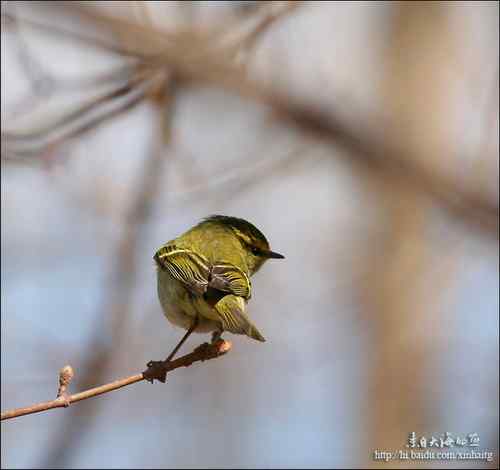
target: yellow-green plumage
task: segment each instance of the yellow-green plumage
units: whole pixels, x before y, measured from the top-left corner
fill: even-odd
[[[253,225],[242,219],[224,216],[211,216],[179,237],[166,243],[156,253],[154,257],[157,264],[158,294],[165,315],[170,322],[188,330],[193,324],[194,319],[199,320],[195,332],[218,332],[227,331],[237,334],[243,334],[260,341],[266,340],[246,315],[246,305],[251,296],[251,285],[250,278],[268,258],[283,258],[283,256],[271,251],[264,235]]]

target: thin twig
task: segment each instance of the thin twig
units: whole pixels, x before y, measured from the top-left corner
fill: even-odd
[[[55,149],[70,139],[75,138],[91,130],[95,130],[102,124],[109,121],[115,117],[132,109],[144,100],[146,94],[146,90],[142,90],[131,98],[118,106],[87,121],[59,136],[44,143],[38,144],[31,148],[15,149],[13,145],[9,145],[8,138],[2,144],[2,150],[1,159],[14,163],[26,163],[30,161],[39,160],[47,162],[47,158],[54,154]]]
[[[151,381],[157,377],[158,372],[169,372],[178,368],[189,366],[195,362],[203,361],[213,359],[222,356],[230,350],[231,346],[230,342],[223,340],[214,344],[205,343],[196,348],[194,351],[175,360],[168,362],[163,362],[160,370],[154,370],[151,367],[142,373],[129,376],[103,385],[70,395],[67,394],[66,389],[73,375],[71,366],[65,366],[60,373],[60,386],[57,399],[39,403],[26,407],[9,410],[1,413],[1,420],[5,420],[45,411],[56,408],[67,407],[71,404],[113,391],[126,386],[145,380]]]
[[[126,30],[130,41],[137,43],[157,46],[161,51],[158,67],[168,67],[177,80],[196,84],[213,85],[227,89],[244,97],[270,107],[281,121],[324,140],[345,151],[336,154],[347,158],[359,168],[380,174],[395,181],[403,181],[409,186],[430,195],[434,201],[462,220],[480,228],[487,234],[497,238],[499,231],[498,218],[499,212],[498,205],[478,189],[467,190],[459,185],[448,175],[438,174],[413,155],[407,155],[411,150],[392,139],[389,133],[382,130],[401,125],[391,122],[382,122],[374,132],[365,126],[353,127],[330,110],[320,109],[300,100],[283,90],[272,90],[262,83],[249,79],[246,74],[222,58],[220,51],[213,50],[196,34],[181,36],[182,42],[171,40],[176,35],[168,34],[153,27],[148,27],[93,9],[66,3],[77,15],[93,21],[95,25],[116,32]]]
[[[283,19],[304,3],[301,1],[290,1],[286,2],[267,2],[260,4],[256,10],[247,21],[238,21],[236,25],[232,24],[221,32],[219,42],[222,42],[227,58],[231,59],[238,56],[241,65],[245,65],[244,59],[253,51],[258,40],[279,20]],[[245,57],[240,56],[245,55]]]
[[[179,47],[179,42],[164,40],[164,33],[153,27],[145,27],[133,22],[106,13],[79,7],[77,14],[85,15],[99,25],[115,30],[127,29],[129,35],[138,41],[161,45],[161,61],[181,83],[187,83],[217,86],[271,108],[279,120],[345,151],[335,153],[341,157],[347,158],[361,170],[366,170],[397,182],[402,181],[411,188],[428,194],[435,202],[466,223],[480,228],[486,234],[498,239],[499,229],[498,217],[499,213],[498,204],[478,189],[468,190],[462,187],[448,175],[436,172],[413,155],[409,146],[392,138],[389,129],[400,128],[401,124],[379,116],[373,116],[373,120],[377,119],[379,124],[372,129],[362,125],[352,126],[330,109],[322,109],[299,99],[286,90],[272,89],[262,82],[250,79],[242,70],[225,60],[220,50],[213,50],[195,34],[189,36],[189,42]],[[187,55],[186,50],[199,52]]]
[[[2,132],[2,139],[13,141],[30,140],[34,140],[42,138],[54,131],[61,126],[65,126],[80,118],[84,117],[88,113],[94,111],[96,107],[124,96],[133,90],[135,86],[144,81],[147,77],[141,76],[133,78],[124,85],[122,85],[110,92],[104,94],[95,98],[56,120],[48,124],[41,128],[25,132]]]
[[[7,28],[14,23],[19,23],[48,34],[66,37],[93,47],[102,51],[102,50],[121,55],[128,56],[137,56],[143,55],[138,51],[132,51],[107,42],[95,37],[89,36],[65,29],[52,24],[46,24],[35,21],[31,19],[21,17],[16,14],[1,12],[1,18],[3,23]]]
[[[55,79],[45,68],[34,54],[32,54],[20,30],[18,21],[15,15],[10,15],[8,23],[12,30],[17,52],[17,59],[31,85],[33,95],[44,95],[49,93],[54,87]]]
[[[89,119],[84,119],[86,115],[90,114],[93,110],[87,109],[87,105],[69,113],[71,119],[65,122],[61,119],[56,122],[51,124],[48,128],[23,135],[24,136],[6,133],[2,134],[2,160],[7,160],[15,162],[21,162],[28,159],[37,159],[44,156],[48,151],[51,155],[55,148],[64,142],[70,139],[75,138],[91,130],[94,130],[104,123],[132,109],[144,100],[151,91],[153,84],[151,80],[143,85],[141,89],[132,89],[123,102],[116,106]],[[74,127],[67,130],[61,130],[57,136],[50,138],[50,136],[61,126],[67,127],[68,122],[76,120],[84,121],[74,125]],[[34,140],[35,142],[28,148],[25,147],[30,144],[30,140]],[[37,143],[36,141],[43,138],[48,140]],[[107,99],[119,98],[113,92],[114,97]]]
[[[290,14],[304,3],[300,1],[290,1],[279,4],[274,2],[270,2],[261,10],[265,10],[263,15],[259,9],[257,16],[261,15],[256,24],[239,39],[234,46],[234,50],[235,54],[245,54],[246,56],[254,50],[258,41],[277,21],[282,19]]]
[[[109,283],[105,290],[106,296],[101,309],[101,316],[106,318],[105,326],[98,324],[88,348],[89,355],[83,365],[83,387],[87,387],[91,384],[105,381],[107,372],[111,365],[114,353],[118,350],[123,341],[128,323],[131,319],[137,272],[138,245],[146,233],[148,226],[147,221],[154,203],[155,197],[165,177],[164,165],[168,159],[166,153],[172,139],[172,122],[176,111],[177,95],[175,82],[168,80],[163,87],[163,96],[156,98],[151,96],[156,116],[154,123],[154,135],[152,147],[147,153],[143,163],[141,172],[138,176],[137,187],[123,222],[123,234],[117,244],[112,258],[114,262]],[[75,408],[73,413],[57,432],[61,437],[53,442],[53,447],[45,456],[42,467],[67,466],[80,439],[90,432],[93,423],[99,411],[100,402],[96,402],[86,412],[85,424],[80,424],[80,420],[71,419],[78,416],[79,409]],[[103,328],[110,333],[111,338],[103,343],[102,339]]]

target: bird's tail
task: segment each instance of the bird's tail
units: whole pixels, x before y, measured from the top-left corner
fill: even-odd
[[[245,300],[241,297],[233,295],[225,295],[215,306],[215,308],[219,314],[222,324],[224,330],[237,334],[244,334],[258,341],[265,342],[266,340],[247,316],[245,312],[246,306]]]

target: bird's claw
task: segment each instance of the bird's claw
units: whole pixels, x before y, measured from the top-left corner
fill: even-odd
[[[65,391],[59,394],[58,395],[58,400],[62,401],[64,405],[64,407],[69,407],[71,402],[70,399],[70,395],[68,394],[69,393]]]
[[[166,381],[166,375],[167,373],[165,369],[165,365],[164,361],[149,361],[147,364],[147,370],[143,372],[143,375],[146,380],[152,383],[154,382],[154,378],[163,383],[167,382]]]

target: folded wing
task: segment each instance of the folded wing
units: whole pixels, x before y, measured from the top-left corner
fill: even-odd
[[[183,248],[179,248],[174,245],[165,245],[157,251],[154,258],[160,268],[166,270],[176,279],[181,282],[187,287],[189,291],[196,295],[202,295],[207,291],[210,270],[208,261],[205,257],[194,251]]]
[[[211,287],[220,291],[230,293],[244,298],[248,300],[251,296],[251,283],[249,277],[243,270],[236,266],[228,263],[219,263],[212,266],[210,273],[209,287]]]

